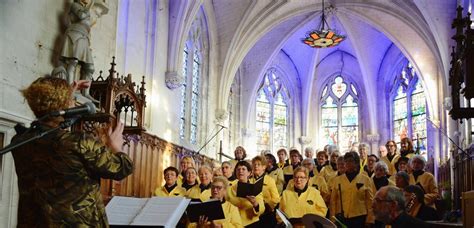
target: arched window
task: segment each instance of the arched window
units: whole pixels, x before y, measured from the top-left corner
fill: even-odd
[[[357,90],[354,84],[345,80],[342,76],[336,76],[325,85],[322,93],[320,102],[321,106],[321,123],[320,134],[322,135],[323,145],[338,145],[342,151],[349,150],[353,142],[357,142],[359,139],[359,119],[358,94]]]
[[[263,80],[257,94],[256,105],[256,121],[257,143],[257,151],[260,152],[266,150],[275,151],[282,147],[288,147],[288,121],[289,117],[288,112],[289,96],[286,88],[277,74],[273,71],[268,71]]]
[[[184,79],[184,83],[181,88],[181,96],[180,117],[180,129],[179,134],[181,139],[185,139],[186,121],[186,101],[187,81],[188,63],[189,49],[187,44],[186,44],[183,51],[183,59],[182,72]]]
[[[408,62],[402,69],[398,76],[397,76],[393,85],[395,85],[392,93],[393,101],[392,111],[393,131],[392,137],[398,144],[402,138],[409,137],[413,140],[415,149],[426,156],[427,136],[426,116],[427,112],[426,105],[426,100],[421,80],[418,78],[412,65]]]
[[[199,118],[200,99],[202,74],[203,58],[205,50],[203,50],[204,44],[206,40],[203,33],[205,25],[205,21],[202,10],[201,10],[196,17],[191,27],[182,55],[183,60],[182,71],[184,82],[181,91],[180,123],[179,135],[182,140],[189,140],[190,143],[195,144],[198,142],[198,128],[200,117]]]

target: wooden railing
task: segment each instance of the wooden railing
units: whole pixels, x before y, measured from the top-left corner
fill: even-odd
[[[186,155],[191,155],[194,159],[197,167],[204,164],[214,167],[217,162],[214,160],[202,155],[197,155],[191,150],[169,142],[154,135],[147,133],[144,127],[144,111],[146,106],[145,83],[145,78],[137,85],[133,82],[130,74],[126,76],[120,76],[115,69],[115,58],[113,58],[108,76],[104,79],[101,71],[96,80],[92,81],[90,94],[99,102],[99,108],[100,112],[92,116],[86,117],[81,119],[80,123],[74,126],[74,130],[85,131],[103,140],[108,128],[116,125],[117,119],[119,119],[125,124],[124,133],[125,144],[123,148],[123,152],[128,153],[134,164],[134,170],[132,174],[122,181],[105,180],[101,179],[101,192],[106,202],[113,196],[117,195],[122,196],[145,197],[150,197],[156,188],[163,184],[163,170],[169,166],[176,166],[179,170],[179,162],[180,158]]]
[[[474,190],[474,149],[471,148],[470,150],[467,150],[465,154],[459,152],[455,157],[455,161],[453,169],[454,173],[454,198],[455,208],[460,209],[461,207],[461,199],[462,193]]]

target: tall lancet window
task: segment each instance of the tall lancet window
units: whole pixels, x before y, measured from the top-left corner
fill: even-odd
[[[323,145],[338,145],[342,151],[349,150],[353,142],[357,142],[359,139],[359,110],[358,93],[355,85],[352,83],[346,80],[341,76],[336,76],[325,85],[321,97],[321,123],[320,134],[323,140]]]
[[[257,151],[259,152],[267,150],[274,152],[282,147],[288,148],[288,122],[289,116],[288,112],[289,96],[288,91],[275,72],[271,70],[267,72],[259,88],[256,101],[256,123],[257,145]]]
[[[182,71],[184,82],[181,88],[180,126],[179,131],[180,138],[193,144],[197,144],[199,140],[199,126],[201,117],[199,115],[201,107],[201,92],[203,81],[203,66],[205,66],[207,49],[208,46],[206,32],[206,22],[202,11],[200,11],[196,17],[190,29],[182,54]]]
[[[189,54],[188,45],[185,45],[183,52],[183,59],[182,72],[184,79],[184,83],[181,88],[181,97],[180,118],[180,127],[179,134],[181,139],[185,139],[186,121],[186,102],[187,82],[188,62],[188,58]]]
[[[427,126],[426,119],[427,115],[426,100],[424,93],[424,89],[422,85],[422,81],[418,78],[414,69],[410,63],[407,63],[399,73],[394,82],[394,88],[392,92],[393,102],[392,110],[393,132],[393,138],[398,144],[402,138],[408,137],[413,140],[415,149],[419,150],[420,153],[426,156],[427,144]]]
[[[191,130],[190,139],[191,143],[195,144],[197,139],[197,128],[198,116],[199,94],[199,86],[200,82],[201,72],[200,52],[198,48],[196,48],[194,53],[193,60],[193,66],[192,85],[191,108]]]

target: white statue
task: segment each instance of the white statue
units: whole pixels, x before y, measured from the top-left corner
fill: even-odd
[[[74,0],[69,11],[69,17],[70,23],[65,33],[65,41],[60,56],[60,60],[64,65],[59,67],[62,74],[66,71],[66,75],[67,81],[71,84],[77,80],[87,80],[91,81],[94,70],[94,65],[92,55],[90,36],[90,32],[91,28],[94,23],[91,17],[91,9],[94,4],[94,0]],[[89,88],[83,90],[83,95],[94,102],[98,102],[89,95]],[[80,66],[80,74],[79,78],[76,78],[75,70],[78,65]]]

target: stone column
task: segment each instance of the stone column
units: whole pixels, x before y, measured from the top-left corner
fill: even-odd
[[[367,140],[370,145],[371,149],[370,154],[374,154],[378,156],[379,158],[378,150],[380,138],[380,135],[375,133],[376,134],[371,134],[367,135]]]

